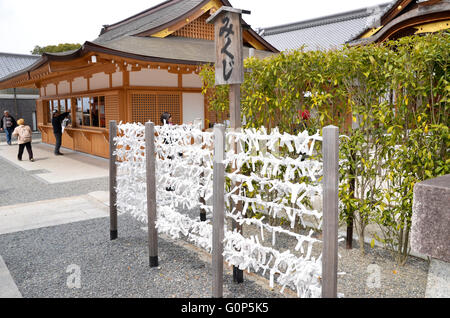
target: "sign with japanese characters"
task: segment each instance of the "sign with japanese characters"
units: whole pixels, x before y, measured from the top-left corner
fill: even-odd
[[[215,85],[236,84],[241,84],[244,79],[243,54],[242,29],[241,22],[241,13],[237,10],[229,11],[223,10],[218,13],[214,20],[215,30],[216,59],[215,68],[216,73],[215,80]]]

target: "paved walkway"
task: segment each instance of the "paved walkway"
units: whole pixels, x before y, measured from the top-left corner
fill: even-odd
[[[3,259],[0,254],[0,298],[22,298],[22,296],[15,283],[6,265],[3,260]]]
[[[109,175],[109,161],[103,158],[97,157],[63,148],[61,150],[65,156],[55,156],[53,152],[53,146],[43,143],[37,142],[32,144],[33,153],[35,162],[28,161],[28,154],[25,149],[22,162],[17,160],[18,146],[14,144],[10,146],[5,143],[0,144],[0,156],[9,161],[13,164],[27,171],[40,170],[35,175],[50,184],[106,177]]]
[[[109,193],[100,191],[91,193],[87,195],[58,199],[41,201],[8,206],[0,207],[0,235],[10,233],[29,230],[44,227],[54,226],[64,224],[109,216]]]

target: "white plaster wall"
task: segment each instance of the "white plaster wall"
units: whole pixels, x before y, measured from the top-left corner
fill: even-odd
[[[119,71],[118,73],[116,70],[116,72],[112,74],[112,87],[119,87],[123,85],[123,73]]]
[[[108,88],[109,88],[109,75],[108,75],[104,73],[95,73],[97,74],[93,74],[89,81],[91,91],[92,90]]]
[[[204,129],[204,96],[200,93],[183,93],[183,123],[193,123],[195,119],[202,119],[202,129]]]
[[[46,90],[47,96],[51,96],[56,95],[56,85],[52,84],[48,84],[46,87]]]
[[[142,69],[141,71],[135,72],[130,72],[130,86],[149,86],[170,87],[178,87],[178,75],[176,74],[170,73],[166,70],[148,69]]]
[[[202,88],[202,81],[200,76],[194,73],[190,74],[183,74],[183,87],[190,88]]]
[[[58,94],[69,94],[70,92],[70,85],[68,81],[62,81],[58,83]]]
[[[72,83],[72,92],[78,92],[87,91],[87,81],[86,79],[82,77],[77,77],[79,78],[75,78]],[[48,95],[48,90],[47,93]]]

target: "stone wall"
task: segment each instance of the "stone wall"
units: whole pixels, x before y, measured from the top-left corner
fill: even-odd
[[[414,190],[412,225],[411,234],[411,246],[412,250],[443,261],[450,263],[450,174],[444,176],[424,181],[415,185]]]

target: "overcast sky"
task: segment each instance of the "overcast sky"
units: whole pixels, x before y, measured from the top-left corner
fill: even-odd
[[[103,24],[112,24],[149,8],[164,1],[160,0],[69,0],[0,0],[0,52],[12,53],[29,54],[36,45],[43,46],[64,43],[81,43],[94,40],[98,35]],[[301,21],[342,12],[373,6],[389,2],[388,0],[260,0],[229,0],[235,8],[251,10],[251,15],[245,15],[244,18],[254,29]]]

